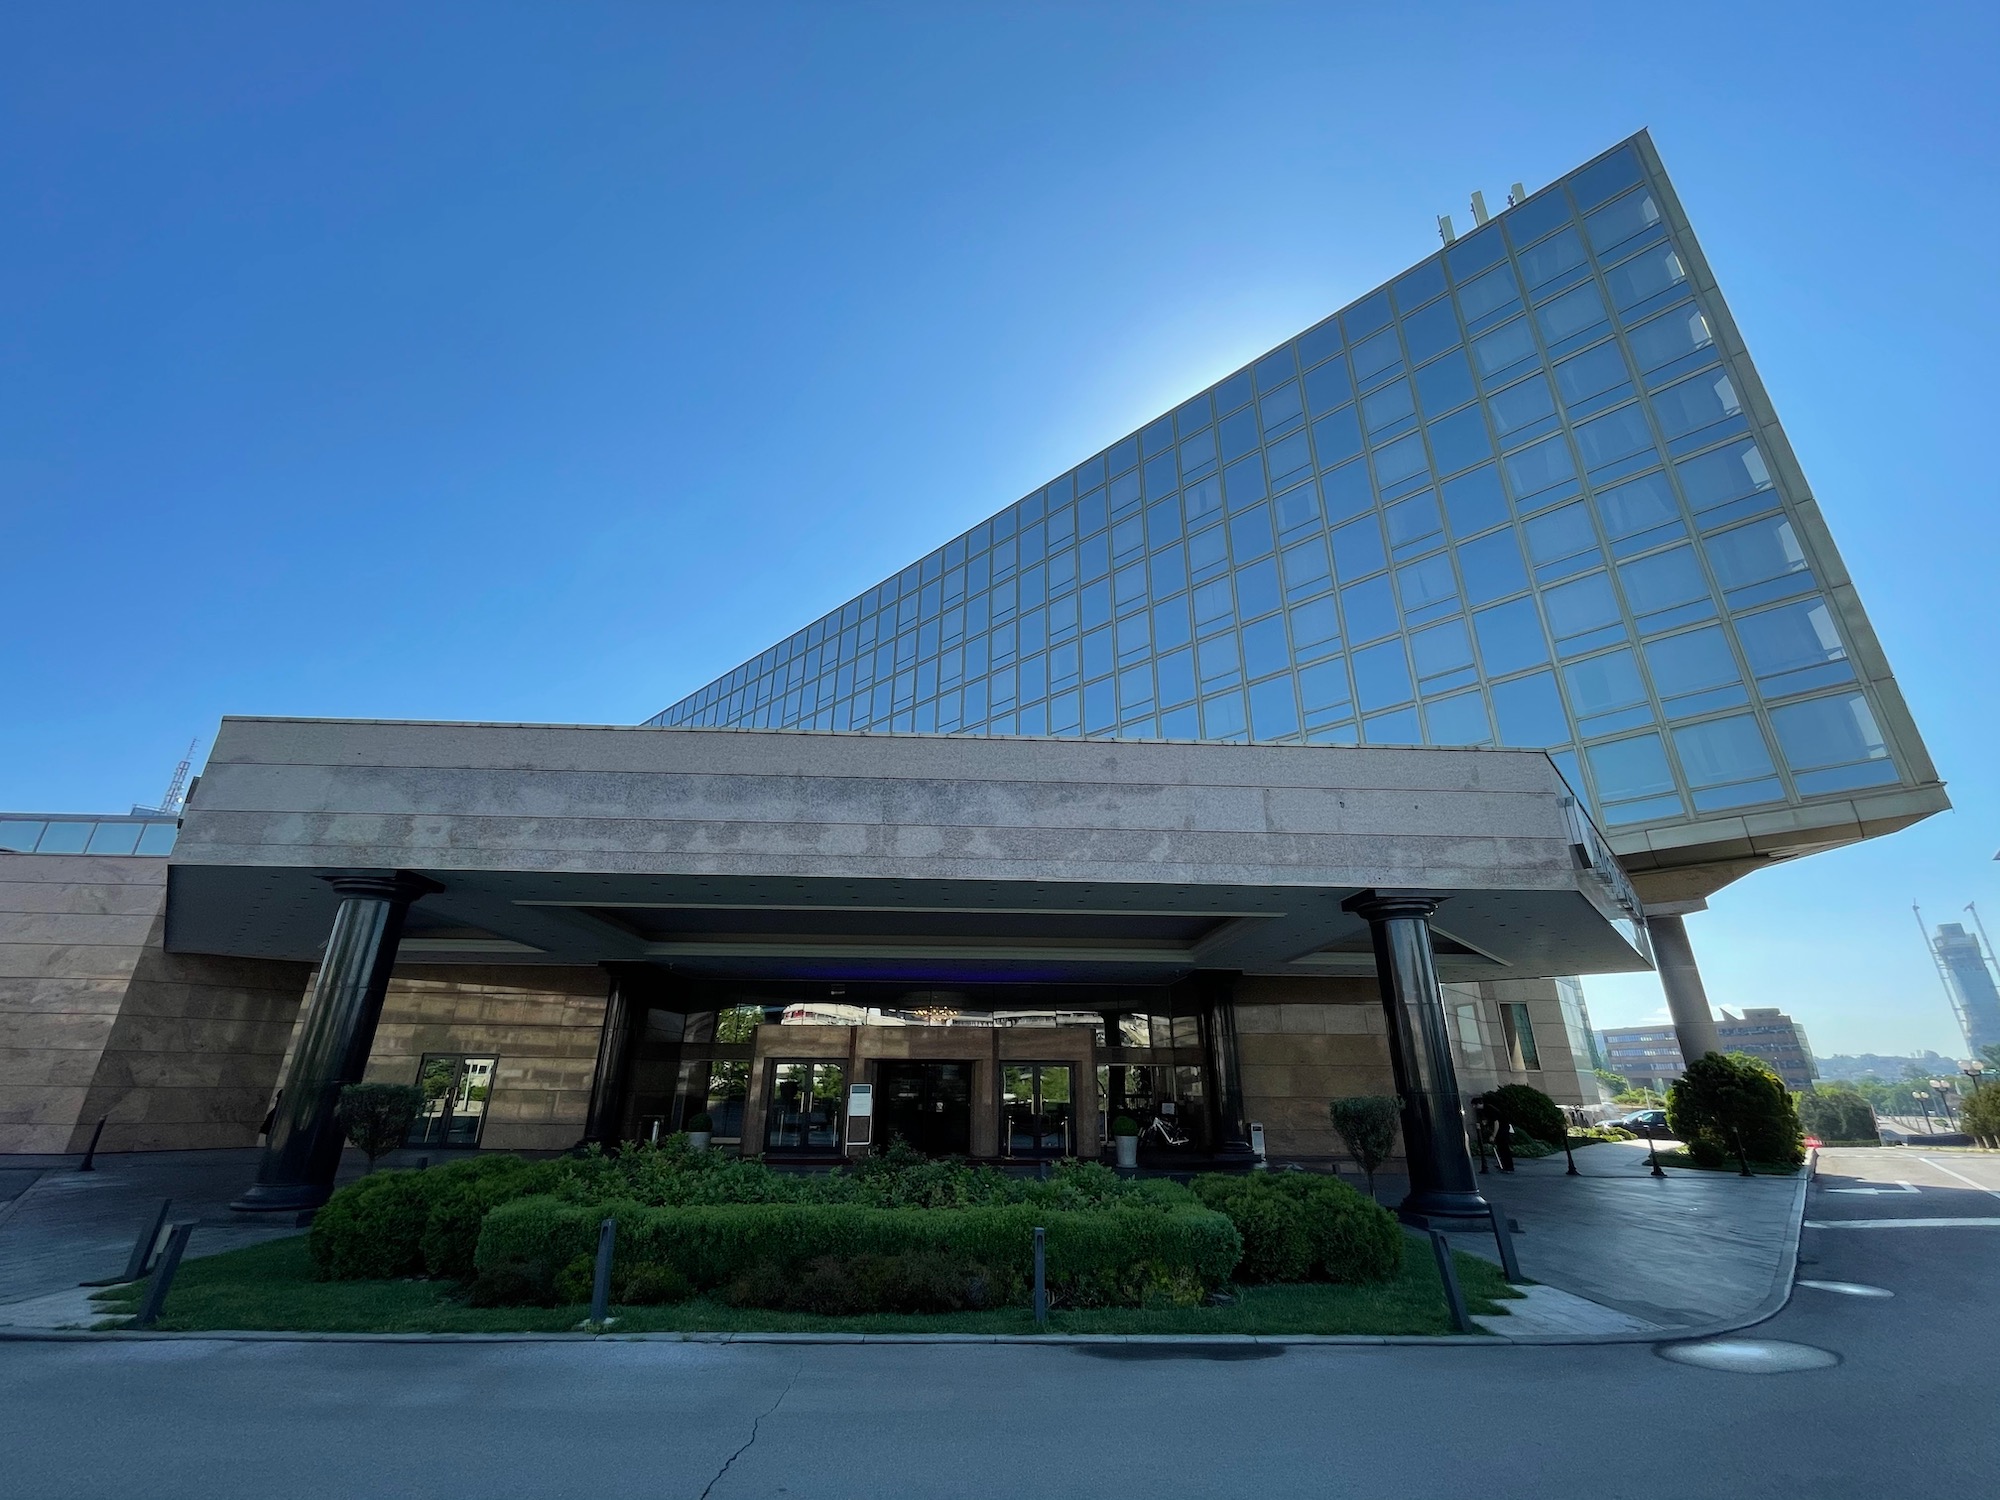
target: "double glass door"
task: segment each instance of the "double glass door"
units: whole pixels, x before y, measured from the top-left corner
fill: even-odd
[[[972,1066],[969,1062],[883,1061],[876,1064],[875,1140],[884,1146],[899,1138],[918,1151],[931,1156],[968,1155],[971,1150],[971,1098]]]
[[[845,1098],[845,1068],[843,1064],[819,1061],[782,1061],[774,1064],[770,1104],[767,1110],[766,1151],[836,1151],[842,1146],[841,1131]]]
[[[1074,1154],[1074,1066],[1067,1064],[1009,1064],[1002,1067],[1003,1150],[1010,1157],[1048,1157]]]
[[[405,1142],[410,1147],[474,1147],[478,1145],[498,1058],[449,1054],[426,1054],[421,1061],[417,1083],[423,1095],[422,1103]]]

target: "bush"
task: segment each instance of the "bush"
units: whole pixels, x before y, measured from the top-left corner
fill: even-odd
[[[1873,1143],[1880,1139],[1874,1110],[1859,1093],[1851,1089],[1832,1087],[1810,1089],[1799,1095],[1796,1102],[1800,1126],[1807,1133],[1829,1143],[1861,1141]]]
[[[348,1141],[363,1152],[368,1161],[371,1174],[378,1157],[402,1145],[425,1102],[423,1090],[411,1085],[358,1082],[342,1087],[336,1115]]]
[[[428,1211],[426,1172],[398,1171],[370,1175],[338,1192],[314,1216],[307,1243],[319,1280],[386,1279],[424,1274],[422,1239]]]
[[[1713,1168],[1729,1161],[1750,1161],[1795,1168],[1804,1160],[1803,1137],[1795,1107],[1781,1080],[1767,1065],[1750,1055],[1710,1053],[1690,1064],[1685,1074],[1671,1085],[1667,1107],[1669,1131],[1684,1144],[1696,1165]]]
[[[554,1286],[563,1269],[593,1252],[598,1223],[606,1216],[617,1218],[615,1261],[669,1267],[699,1291],[725,1287],[749,1275],[801,1276],[809,1265],[829,1258],[846,1262],[861,1256],[938,1255],[958,1264],[988,1267],[994,1302],[1017,1301],[1025,1292],[1031,1263],[1033,1227],[1047,1228],[1047,1274],[1053,1295],[1073,1305],[1139,1305],[1153,1288],[1178,1285],[1205,1292],[1226,1283],[1242,1254],[1242,1238],[1229,1219],[1194,1202],[1076,1212],[1023,1204],[950,1210],[880,1209],[847,1204],[782,1203],[650,1208],[631,1202],[585,1205],[546,1195],[502,1204],[486,1215],[475,1260],[481,1274],[527,1287]]]
[[[713,1133],[713,1119],[707,1112],[699,1112],[686,1121],[686,1131],[690,1133]]]
[[[1113,1137],[1137,1137],[1140,1133],[1140,1128],[1137,1121],[1132,1116],[1125,1114],[1121,1114],[1113,1121],[1112,1128]]]
[[[1529,1085],[1508,1084],[1487,1093],[1478,1100],[1493,1118],[1504,1122],[1530,1139],[1560,1149],[1564,1142],[1567,1122],[1560,1109],[1546,1093]],[[1546,1154],[1522,1152],[1517,1143],[1513,1148],[1518,1155]]]
[[[995,1279],[987,1268],[961,1258],[925,1252],[891,1255],[864,1254],[845,1260],[830,1256],[811,1261],[795,1276],[769,1263],[760,1263],[731,1283],[724,1297],[734,1306],[771,1308],[837,1317],[867,1313],[940,1313],[987,1306]]]
[[[1199,1200],[1227,1214],[1245,1240],[1241,1279],[1296,1280],[1308,1277],[1346,1283],[1368,1283],[1392,1279],[1401,1269],[1404,1241],[1393,1214],[1336,1179],[1300,1171],[1238,1175],[1208,1174],[1196,1177],[1191,1185]],[[1304,1267],[1295,1269],[1294,1228],[1305,1237]]]
[[[1393,1148],[1400,1122],[1401,1100],[1392,1096],[1358,1096],[1333,1100],[1328,1108],[1331,1122],[1366,1176],[1372,1198],[1374,1175]]]
[[[1960,1118],[1962,1129],[1984,1144],[2000,1144],[2000,1085],[1987,1084],[1980,1087],[1964,1097],[1960,1104]]]

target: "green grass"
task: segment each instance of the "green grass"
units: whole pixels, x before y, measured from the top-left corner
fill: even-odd
[[[1714,1167],[1701,1166],[1683,1149],[1676,1149],[1658,1152],[1658,1159],[1663,1167],[1674,1167],[1683,1169],[1740,1174],[1739,1164],[1732,1158]],[[1795,1177],[1802,1168],[1780,1164],[1753,1161],[1749,1162],[1753,1175]]]
[[[305,1239],[301,1235],[183,1263],[157,1328],[172,1331],[245,1330],[398,1333],[556,1332],[573,1330],[586,1318],[588,1308],[471,1308],[459,1300],[452,1285],[424,1280],[325,1282],[313,1280]],[[1400,1278],[1384,1285],[1360,1287],[1308,1284],[1244,1288],[1232,1306],[1153,1310],[1113,1309],[1052,1313],[1050,1331],[1119,1334],[1440,1334],[1452,1332],[1434,1261],[1423,1241],[1411,1238]],[[877,1315],[837,1318],[732,1307],[704,1299],[671,1307],[615,1307],[613,1332],[827,1332],[1033,1334],[1032,1314],[1025,1308],[929,1315]],[[1455,1266],[1473,1313],[1500,1314],[1505,1299],[1517,1297],[1491,1263],[1459,1252]],[[144,1283],[99,1294],[106,1327],[120,1326],[137,1308]]]

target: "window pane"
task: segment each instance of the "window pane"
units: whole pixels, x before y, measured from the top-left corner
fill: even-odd
[[[1474,603],[1482,603],[1518,592],[1527,587],[1528,581],[1518,542],[1512,530],[1508,528],[1459,546],[1457,553],[1468,597]]]
[[[1532,333],[1526,320],[1521,318],[1476,340],[1472,346],[1475,363],[1482,375],[1494,375],[1536,355],[1537,351]]]
[[[1456,619],[1413,634],[1410,638],[1410,646],[1419,680],[1473,665],[1473,656],[1470,640],[1464,621]]]
[[[1686,280],[1686,270],[1678,254],[1669,245],[1658,245],[1606,271],[1605,278],[1615,304],[1621,309],[1628,308]]]
[[[1571,733],[1557,686],[1551,673],[1543,672],[1493,686],[1491,692],[1502,745],[1520,748],[1543,748],[1569,743]]]
[[[1547,379],[1540,373],[1490,396],[1489,403],[1497,427],[1503,437],[1554,415],[1554,400]]]
[[[1266,741],[1298,733],[1299,721],[1291,676],[1286,674],[1253,685],[1249,692],[1253,732],[1256,738]]]
[[[1690,547],[1683,546],[1620,566],[1619,573],[1634,613],[1644,614],[1709,596],[1707,583]]]
[[[1558,641],[1618,623],[1621,615],[1606,575],[1599,573],[1547,590],[1542,596],[1552,630]]]
[[[1336,658],[1304,669],[1299,673],[1301,695],[1308,715],[1319,721],[1345,716],[1351,712],[1351,699],[1346,668],[1342,659]]]
[[[1351,641],[1368,641],[1393,632],[1399,627],[1399,620],[1387,577],[1377,577],[1341,590],[1341,606]]]
[[[1457,596],[1457,585],[1448,555],[1440,554],[1397,570],[1398,589],[1405,613],[1413,613]]]
[[[1563,272],[1584,262],[1585,254],[1581,238],[1572,226],[1518,254],[1523,277],[1531,289],[1541,285]]]
[[[1545,339],[1553,344],[1575,336],[1605,321],[1606,312],[1601,298],[1594,283],[1586,283],[1537,309],[1536,318]]]
[[[1720,626],[1711,626],[1688,633],[1657,639],[1645,644],[1645,658],[1656,688],[1664,698],[1739,683],[1740,673]]]
[[[1679,510],[1665,475],[1654,473],[1629,483],[1598,492],[1595,498],[1596,509],[1607,535],[1614,540],[1646,531],[1679,519]]]
[[[1656,732],[1633,738],[1590,747],[1585,751],[1601,800],[1608,802],[1674,791],[1675,785],[1661,739]]]
[[[1412,362],[1420,363],[1458,343],[1460,335],[1456,314],[1449,298],[1436,302],[1405,318],[1402,325],[1405,344]]]
[[[90,836],[86,852],[93,854],[128,855],[134,852],[142,825],[135,823],[107,823],[98,824]]]
[[[1406,701],[1412,696],[1410,676],[1402,642],[1393,640],[1353,653],[1353,666],[1358,700],[1364,712]]]
[[[1761,732],[1753,716],[1742,715],[1683,727],[1674,731],[1674,743],[1691,787],[1705,787],[1769,776],[1774,770]]]
[[[1387,488],[1426,471],[1428,463],[1421,440],[1412,434],[1374,451],[1371,460],[1378,486]]]
[[[1602,252],[1650,228],[1660,221],[1660,212],[1651,192],[1642,190],[1630,194],[1587,216],[1585,224],[1593,249]]]
[[[1754,443],[1744,442],[1677,464],[1676,469],[1691,507],[1698,513],[1737,498],[1770,488],[1772,481],[1768,468]]]
[[[1772,711],[1772,722],[1789,765],[1795,772],[1888,756],[1886,746],[1866,702],[1859,693],[1784,706]]]
[[[1482,661],[1489,676],[1499,676],[1548,662],[1548,650],[1534,600],[1525,598],[1474,614],[1474,625]]]
[[[1508,519],[1509,511],[1496,468],[1488,466],[1447,481],[1441,487],[1446,512],[1450,520],[1453,537],[1462,537],[1474,535]]]
[[[1493,450],[1484,419],[1476,407],[1471,407],[1432,423],[1427,430],[1438,473],[1450,474],[1490,458]]]
[[[1433,417],[1451,410],[1471,400],[1475,393],[1472,373],[1464,355],[1460,352],[1437,360],[1417,371],[1415,379],[1422,409],[1427,417]]]
[[[1815,598],[1736,619],[1737,630],[1753,672],[1761,678],[1845,659],[1846,655],[1825,601]]]
[[[0,821],[0,852],[19,853],[33,853],[45,826],[41,821],[18,820]]]
[[[1807,564],[1790,522],[1780,517],[1772,517],[1713,535],[1707,542],[1707,554],[1724,589],[1734,589],[1791,574],[1807,574]]]
[[[1712,347],[1713,337],[1704,314],[1684,305],[1629,331],[1628,337],[1634,357],[1642,371],[1651,371],[1703,348]]]
[[[48,825],[37,847],[37,852],[45,854],[57,853],[64,854],[82,853],[95,826],[92,822],[51,821]]]
[[[1490,742],[1492,734],[1484,699],[1477,690],[1431,701],[1423,707],[1428,743],[1449,746],[1477,745]]]
[[[1388,565],[1380,522],[1372,515],[1333,530],[1331,536],[1336,567],[1342,580],[1353,580],[1381,570]]]
[[[1510,487],[1517,496],[1529,497],[1574,477],[1575,469],[1567,442],[1559,435],[1511,455],[1503,461]]]
[[[1644,702],[1647,694],[1633,653],[1626,649],[1571,664],[1564,669],[1571,707],[1580,715],[1589,716]]]
[[[1653,408],[1663,431],[1669,439],[1684,435],[1738,413],[1742,407],[1728,375],[1712,371],[1653,393]]]
[[[1457,297],[1467,321],[1474,321],[1494,313],[1519,299],[1520,293],[1511,267],[1502,265],[1463,284],[1457,290]]]
[[[1596,470],[1653,446],[1653,435],[1639,407],[1634,403],[1576,428],[1576,438],[1586,469]]]

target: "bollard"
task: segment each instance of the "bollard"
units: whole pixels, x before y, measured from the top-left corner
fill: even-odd
[[[164,1198],[152,1223],[135,1244],[127,1265],[124,1277],[125,1283],[136,1281],[145,1275],[159,1245],[161,1233],[166,1223],[172,1200]]]
[[[1658,1158],[1655,1139],[1650,1124],[1644,1129],[1649,1148],[1650,1176],[1656,1178],[1664,1178],[1668,1176],[1662,1168]]]
[[[95,1128],[82,1162],[78,1168],[80,1172],[94,1172],[94,1156],[109,1116],[100,1119]]]
[[[606,1218],[601,1224],[595,1264],[590,1319],[592,1323],[600,1325],[607,1322],[616,1226],[616,1218]]]
[[[1044,1227],[1035,1227],[1033,1238],[1033,1304],[1035,1321],[1038,1328],[1046,1329],[1048,1317],[1048,1302],[1046,1282],[1046,1232]]]
[[[1443,1286],[1454,1330],[1460,1333],[1475,1332],[1457,1276],[1451,1250],[1443,1234],[1433,1228],[1428,1231]]]
[[[1505,1279],[1511,1284],[1519,1284],[1523,1279],[1515,1253],[1508,1221],[1498,1207],[1489,1204],[1489,1213]]]
[[[160,1315],[189,1240],[196,1226],[194,1220],[173,1225],[158,1265],[153,1272],[139,1311],[131,1326],[138,1329],[151,1328]]]
[[[1580,1175],[1575,1163],[1569,1129],[1565,1126],[1564,1148],[1567,1160],[1567,1169],[1565,1175],[1570,1176]]]

